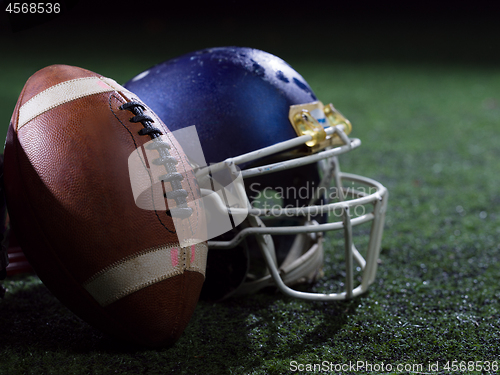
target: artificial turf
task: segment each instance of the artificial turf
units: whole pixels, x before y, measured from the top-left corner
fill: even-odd
[[[13,52],[10,59],[1,60],[0,120],[4,134],[18,95],[26,79],[36,70],[52,63],[64,63],[78,65],[124,82],[151,65],[191,49],[228,44],[236,44],[262,48],[286,58],[305,78],[321,100],[333,103],[353,124],[353,136],[363,140],[360,148],[340,157],[342,170],[377,179],[389,189],[390,198],[377,278],[367,294],[348,302],[323,303],[295,300],[270,291],[217,303],[200,302],[189,325],[180,340],[171,348],[153,350],[125,346],[106,337],[77,318],[55,299],[35,275],[22,275],[2,281],[8,292],[0,304],[0,374],[192,374],[379,373],[496,373],[500,363],[500,298],[499,281],[500,241],[500,131],[500,69],[489,61],[476,61],[478,56],[488,56],[490,49],[469,41],[476,49],[476,59],[446,59],[446,55],[458,56],[459,42],[440,45],[449,35],[445,31],[416,52],[401,46],[403,58],[386,46],[389,58],[380,58],[380,52],[368,50],[369,43],[356,47],[345,41],[338,42],[347,49],[347,57],[331,53],[301,54],[274,42],[277,34],[284,41],[283,34],[261,31],[268,39],[200,33],[196,41],[185,35],[174,48],[137,56],[114,46],[108,54],[103,48],[90,55],[81,50],[92,43],[80,38],[81,44],[60,51],[55,44],[34,45],[31,53],[22,48],[29,41],[25,33],[3,41]],[[340,279],[342,243],[334,236],[327,236],[325,277],[309,288],[316,291],[333,291]],[[388,30],[371,36],[382,38],[392,35]],[[299,364],[321,365],[299,371]],[[418,41],[418,35],[410,31],[405,35]],[[338,365],[357,365],[342,369]]]

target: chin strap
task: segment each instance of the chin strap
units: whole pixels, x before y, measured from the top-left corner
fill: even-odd
[[[282,264],[278,267],[275,254],[274,244],[271,235],[257,235],[258,244],[264,256],[268,256],[273,259],[273,265],[279,274],[281,279],[285,285],[290,286],[305,283],[310,283],[322,276],[323,256],[323,238],[322,233],[302,233],[297,235],[287,255]],[[253,293],[266,287],[277,285],[271,273],[267,275],[254,281],[248,282],[244,282],[233,295],[235,296]],[[257,226],[264,226],[260,218],[254,216]],[[317,221],[312,221],[305,225],[318,225]]]

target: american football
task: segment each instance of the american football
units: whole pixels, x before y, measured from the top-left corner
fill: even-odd
[[[0,2],[0,136],[5,144],[5,175],[0,161],[0,297],[0,374],[101,375],[340,374],[344,375],[407,374],[500,374],[500,47],[500,1],[449,2],[409,1],[250,1],[102,1]],[[65,66],[46,68],[27,81],[36,71],[54,64],[75,65],[99,74]],[[206,235],[190,235],[191,228]]]
[[[115,338],[147,346],[161,346],[173,344],[181,335],[193,314],[204,279],[207,248],[206,242],[197,240],[196,235],[205,226],[203,212],[187,207],[186,200],[195,202],[199,192],[195,187],[194,175],[189,172],[183,150],[159,118],[136,96],[112,80],[81,68],[63,65],[53,65],[36,72],[26,83],[20,95],[11,120],[6,141],[4,172],[7,205],[13,230],[30,263],[42,281],[59,300],[85,321]],[[165,201],[168,210],[145,210],[138,207],[133,197],[127,161],[130,154],[146,143],[161,136],[163,143],[158,147],[159,161],[167,170],[172,188],[179,191],[176,197],[177,210],[183,210],[183,224],[193,232],[193,241],[179,241],[173,222],[174,208]]]

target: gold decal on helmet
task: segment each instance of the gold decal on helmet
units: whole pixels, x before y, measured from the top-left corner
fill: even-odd
[[[326,139],[326,133],[324,129],[312,115],[311,115],[307,110],[303,109],[294,115],[292,123],[296,131],[300,135],[309,135],[313,138],[305,144],[311,148],[312,147],[318,144]]]
[[[320,100],[315,102],[290,106],[289,119],[295,130],[298,136],[311,135],[311,140],[305,143],[313,153],[330,146],[344,145],[345,143],[341,137],[336,133],[341,130],[345,135],[350,133],[352,129],[352,124],[340,112],[336,110],[332,104],[324,105]],[[329,134],[324,130],[330,127],[337,127],[337,132]]]
[[[344,125],[344,129],[343,130],[346,135],[350,134],[352,130],[352,126],[349,120],[344,117],[340,112],[336,110],[332,104],[331,103],[327,105],[325,105],[323,110],[325,115],[329,122],[330,122],[331,126]]]

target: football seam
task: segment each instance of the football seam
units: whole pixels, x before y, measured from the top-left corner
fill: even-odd
[[[127,103],[127,102],[113,94],[111,94],[109,98],[109,105],[110,109],[114,116],[119,122],[122,126],[122,127],[126,129],[132,139],[133,142],[136,149],[139,147],[136,142],[133,134],[129,128],[125,125],[117,115],[114,110],[111,101],[112,98],[115,98],[118,102],[123,103]],[[176,234],[176,229],[172,230],[168,228],[161,218],[158,212],[159,211],[155,209],[154,211],[157,218],[159,222],[168,232],[172,234]],[[143,165],[146,169],[146,167],[143,162]],[[142,163],[142,158],[141,161]]]
[[[152,111],[146,104],[145,106],[148,110],[155,118],[157,122],[161,126],[163,126],[165,134],[170,141],[172,146],[175,150],[181,159],[182,159],[181,153],[177,148],[175,143],[170,140],[170,137],[173,136],[171,132],[165,131],[166,125],[159,118],[154,111]],[[199,207],[199,203],[197,199],[193,199],[197,207],[196,212],[196,227],[200,222],[199,211],[200,211]],[[187,182],[191,195],[195,198],[194,190],[192,186],[189,178],[188,177]],[[189,222],[189,229],[191,230],[191,234],[194,234],[196,232],[193,228],[192,222]],[[184,163],[180,163],[184,171],[184,175],[187,176],[187,171]]]
[[[196,211],[196,224],[197,226],[200,221],[199,216],[199,206],[198,208],[199,203],[197,199],[194,199],[194,203],[195,203],[198,209],[194,210]],[[189,178],[187,178],[187,185],[188,185],[191,196],[195,197],[194,191]],[[181,154],[177,148],[176,147],[175,143],[171,142],[172,146],[175,150],[179,156],[179,158],[182,158]],[[188,175],[188,171],[186,169],[185,164],[181,162],[181,166],[183,169],[185,177],[186,176]],[[191,235],[194,235],[195,231],[191,222],[189,220],[189,228],[191,232]],[[166,135],[169,139],[170,140],[171,133],[167,133]]]

